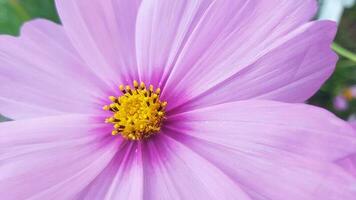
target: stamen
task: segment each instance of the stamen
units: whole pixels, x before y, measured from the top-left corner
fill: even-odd
[[[140,85],[141,90],[145,90],[146,88],[145,84],[143,83],[145,82],[141,82]]]
[[[120,91],[124,94],[126,93],[124,86],[125,85],[120,85],[119,87]]]
[[[137,90],[139,85],[138,86],[138,82],[135,80],[133,83],[135,89]]]
[[[105,120],[105,122],[113,124],[113,128],[112,135],[120,135],[126,139],[131,140],[140,140],[145,139],[159,132],[163,121],[165,117],[165,109],[168,103],[160,101],[160,96],[161,92],[160,88],[154,89],[153,85],[150,85],[148,90],[144,82],[137,83],[136,79],[133,83],[133,88],[128,85],[120,85],[119,89],[124,94],[118,97],[112,96],[108,97],[112,103],[103,107],[104,111],[110,111],[114,114]]]

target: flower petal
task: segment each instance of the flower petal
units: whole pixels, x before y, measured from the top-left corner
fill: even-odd
[[[86,62],[91,68],[95,72],[105,81],[110,84],[117,85],[125,82],[132,83],[132,80],[138,77],[137,72],[135,50],[135,25],[137,13],[141,0],[92,0],[89,4],[87,0],[78,0],[74,1],[68,0],[56,0],[57,9],[65,30],[75,47]]]
[[[328,162],[319,162],[296,155],[280,151],[278,155],[268,152],[264,152],[264,156],[256,155],[252,152],[243,152],[229,145],[217,145],[192,138],[186,138],[179,133],[174,137],[188,146],[227,174],[232,179],[241,185],[243,190],[254,200],[264,200],[268,199],[279,200],[285,200],[287,195],[289,200],[313,200],[317,199],[330,200],[353,200],[355,196],[356,192],[355,184],[356,180],[350,176],[338,167]]]
[[[350,121],[350,124],[354,129],[356,132],[356,121],[352,121],[351,123]]]
[[[297,105],[265,101],[247,101],[230,103],[189,112],[170,117],[166,129],[170,136],[186,145],[212,163],[241,185],[243,189],[254,199],[263,199],[284,200],[287,195],[289,200],[313,200],[317,199],[330,200],[337,200],[342,199],[351,200],[356,196],[355,180],[339,167],[329,161],[355,151],[356,141],[351,135],[353,132],[347,124],[328,113],[320,109],[305,105]]]
[[[29,120],[22,120],[0,123],[0,164],[0,193],[2,198],[7,200],[28,199],[70,199],[75,196],[86,186],[104,169],[114,156],[118,147],[119,141],[112,139],[105,125],[95,123],[91,117],[80,115],[64,115],[64,116],[41,118]]]
[[[148,140],[143,147],[144,175],[144,199],[150,200],[163,199],[221,199],[228,199],[251,200],[239,187],[239,186],[230,179],[222,172],[210,163],[180,143],[166,136],[162,133],[151,140]]]
[[[125,143],[118,151],[115,157],[102,173],[94,180],[91,183],[86,189],[81,192],[77,199],[88,199],[92,200],[113,199],[126,199],[131,200],[142,199],[143,193],[143,182],[144,184],[143,175],[142,154],[140,145],[133,143]]]
[[[343,167],[343,168],[354,176],[356,177],[356,153],[354,154],[352,154],[343,159],[341,159],[338,161],[336,163]]]
[[[169,64],[163,80],[164,87],[163,94],[168,100],[173,99],[179,96],[185,100],[190,95],[200,93],[212,87],[216,84],[228,78],[253,62],[262,55],[276,42],[283,36],[305,23],[315,14],[316,6],[315,0],[278,1],[276,0],[270,1],[264,0],[260,1],[252,0],[248,1],[242,0],[224,0],[220,1],[211,1],[211,3],[204,11],[203,15],[194,20],[194,26],[193,30],[189,29],[186,37],[181,45],[179,54],[170,68]],[[274,10],[277,12],[270,12]]]
[[[345,158],[338,160],[337,163],[349,172],[356,177],[356,152],[352,153],[354,154],[349,155]],[[356,139],[356,121],[354,122],[350,122],[351,126],[354,128],[355,132],[354,136],[355,136]]]
[[[168,125],[176,126],[180,129],[184,129],[184,134],[204,140],[213,141],[217,143],[222,142],[226,145],[229,143],[236,148],[241,148],[241,151],[250,151],[254,150],[265,151],[286,151],[317,160],[332,161],[343,157],[348,154],[356,151],[356,138],[353,137],[353,129],[346,123],[325,110],[312,106],[301,104],[292,104],[258,100],[250,100],[227,103],[179,114],[168,117]]]
[[[5,84],[0,84],[0,113],[10,118],[17,119],[52,115],[70,112],[71,113],[84,113],[92,110],[91,105],[95,102],[90,100],[103,93],[104,84],[92,73],[88,70],[84,63],[72,47],[61,26],[45,20],[34,20],[24,25],[19,38],[7,36],[0,36],[0,82]]]
[[[143,1],[140,7],[137,19],[136,28],[136,46],[137,56],[140,78],[142,81],[156,85],[160,85],[161,78],[164,72],[164,70],[173,64],[174,60],[179,52],[182,44],[189,32],[193,30],[197,18],[201,17],[211,2],[210,0],[206,1],[198,0],[177,0],[169,1],[154,0],[150,1]]]
[[[180,97],[180,101],[175,101],[176,104],[181,104],[190,100],[181,110],[201,107],[239,100],[252,99],[268,99],[289,102],[303,102],[316,92],[333,71],[337,60],[336,54],[331,50],[330,45],[334,37],[336,30],[336,26],[334,22],[326,21],[310,22],[290,33],[269,47],[264,54],[245,67],[226,79],[222,79],[220,81],[205,81],[205,83],[195,79],[195,82],[199,82],[200,86],[189,86]],[[197,75],[196,77],[202,77]]]

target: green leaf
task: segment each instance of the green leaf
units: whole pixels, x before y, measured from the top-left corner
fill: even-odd
[[[0,34],[18,35],[21,25],[26,21],[30,20],[34,18],[45,18],[56,22],[60,22],[55,8],[54,0],[0,0]]]

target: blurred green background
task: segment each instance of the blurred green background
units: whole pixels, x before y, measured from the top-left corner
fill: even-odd
[[[356,52],[356,6],[345,10],[339,27],[339,31],[335,43],[339,46],[335,49],[339,52],[340,58],[335,73],[330,79],[310,101],[311,104],[317,105],[326,108],[341,117],[347,119],[352,115],[356,114],[356,98],[348,98],[347,101],[349,105],[345,110],[336,109],[333,104],[334,98],[338,95],[342,97],[346,95],[348,90],[351,86],[356,85],[356,57],[354,52]],[[60,22],[56,12],[53,0],[0,0],[0,34],[8,34],[17,35],[23,22],[34,18],[46,18],[56,22]]]

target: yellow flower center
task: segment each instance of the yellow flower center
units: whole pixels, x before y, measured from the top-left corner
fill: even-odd
[[[106,123],[110,123],[113,124],[114,130],[112,131],[112,135],[117,135],[119,134],[126,139],[133,140],[140,140],[145,139],[159,132],[161,128],[162,122],[165,117],[165,109],[168,103],[160,101],[160,88],[155,89],[151,84],[148,89],[142,81],[139,85],[138,81],[133,81],[133,89],[129,86],[120,85],[119,89],[123,94],[118,97],[110,96],[109,99],[113,102],[109,105],[105,105],[102,109],[112,112],[113,116],[106,119]]]

